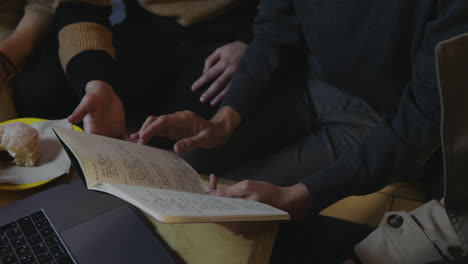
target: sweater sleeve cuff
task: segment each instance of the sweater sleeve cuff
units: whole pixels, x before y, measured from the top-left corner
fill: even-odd
[[[116,72],[116,64],[112,57],[107,54],[106,52],[98,50],[94,50],[90,51],[86,51],[79,54],[72,59],[67,66],[66,71],[68,80],[77,94],[81,97],[85,95],[85,88],[88,82],[95,80],[103,81],[109,83],[115,90],[117,84],[115,72]]]
[[[108,18],[111,13],[110,1],[102,0],[95,0],[91,1],[65,1],[58,6],[56,10],[56,14],[55,18],[58,31],[59,47],[59,53],[60,61],[64,70],[68,73],[68,65],[72,59],[76,56],[87,51],[104,51],[112,58],[116,59],[116,52],[113,43],[113,36],[110,28],[110,24]]]

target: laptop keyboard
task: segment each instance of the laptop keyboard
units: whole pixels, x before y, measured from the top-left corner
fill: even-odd
[[[0,264],[75,264],[67,250],[43,211],[42,210],[7,224],[0,227]]]

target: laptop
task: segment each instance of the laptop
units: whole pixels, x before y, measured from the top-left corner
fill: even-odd
[[[0,209],[0,264],[91,264],[96,263],[103,264],[110,263],[114,264],[145,263],[180,263],[181,261],[152,230],[154,230],[137,210],[118,198],[111,196],[87,190],[78,178],[68,183],[50,189]]]

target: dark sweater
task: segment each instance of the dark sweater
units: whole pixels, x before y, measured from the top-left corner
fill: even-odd
[[[422,166],[440,146],[440,107],[435,62],[435,47],[439,42],[468,31],[468,0],[399,0],[385,1],[363,0],[263,0],[254,27],[254,40],[248,48],[223,104],[231,106],[238,110],[244,118],[248,116],[254,104],[266,94],[280,92],[269,89],[268,82],[277,75],[280,66],[294,67],[292,58],[299,54],[310,57],[316,63],[310,67],[314,75],[330,83],[348,93],[364,100],[376,109],[385,118],[380,124],[371,130],[360,146],[342,156],[329,167],[304,179],[303,183],[308,187],[315,210],[319,211],[334,202],[349,195],[359,195],[377,191],[395,178]]]

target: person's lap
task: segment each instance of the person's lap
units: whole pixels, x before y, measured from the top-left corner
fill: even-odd
[[[335,159],[355,147],[365,136],[369,128],[374,127],[380,118],[371,107],[359,99],[351,96],[324,82],[311,78],[307,84],[311,104],[304,104],[300,99],[292,97],[291,102],[279,108],[274,102],[267,105],[266,110],[256,109],[258,115],[252,119],[250,124],[245,124],[224,147],[213,150],[198,150],[185,156],[189,163],[203,173],[215,173],[220,177],[238,181],[247,179],[267,181],[277,185],[284,186],[295,184],[305,177],[309,176],[332,163]],[[263,119],[263,112],[271,113],[268,117]],[[263,142],[257,142],[260,137]]]
[[[254,108],[250,117],[244,120],[242,124],[233,134],[227,143],[215,149],[197,149],[183,155],[184,159],[200,173],[215,173],[222,177],[227,170],[237,168],[251,160],[262,157],[292,143],[306,134],[312,127],[312,120],[313,114],[305,102],[304,97],[293,93],[286,92],[279,96],[272,96],[268,98],[263,98]],[[250,174],[243,177],[250,178],[254,176]],[[240,174],[235,180],[240,179]]]

